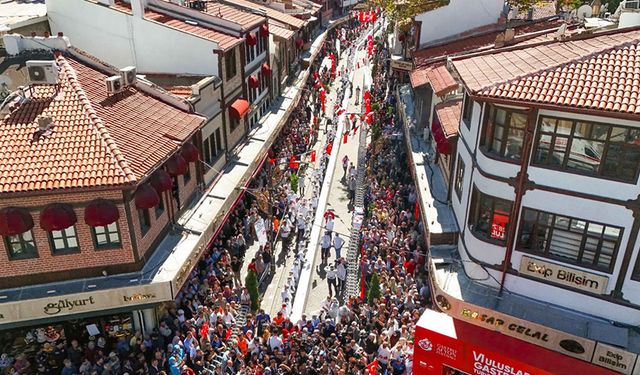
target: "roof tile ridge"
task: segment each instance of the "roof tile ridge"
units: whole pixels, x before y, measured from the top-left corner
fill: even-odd
[[[640,35],[632,40],[613,45],[603,49],[572,59],[544,68],[533,71],[526,74],[516,76],[512,78],[497,82],[492,83],[475,90],[478,93],[484,91],[531,77],[535,75],[545,74],[556,69],[580,62],[586,61],[598,55],[610,52],[614,50],[623,48],[640,43]],[[542,45],[537,45],[530,48],[536,48]],[[575,42],[575,41],[560,42],[565,43]],[[513,52],[511,51],[503,51],[506,52]]]
[[[78,79],[75,71],[61,54],[56,54],[56,59],[59,67],[64,70],[67,76],[67,80],[71,87],[78,97],[85,111],[92,122],[99,135],[105,142],[109,150],[110,150],[117,165],[123,171],[127,182],[136,182],[136,177],[114,139],[110,135],[104,123],[93,107]]]

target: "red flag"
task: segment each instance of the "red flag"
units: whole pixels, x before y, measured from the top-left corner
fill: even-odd
[[[332,151],[333,144],[331,143],[329,143],[326,147],[325,152],[326,150],[326,154],[330,155]]]
[[[316,151],[314,150],[312,150],[310,156],[311,162],[315,162],[316,160]]]
[[[209,323],[206,321],[205,321],[202,326],[200,330],[200,337],[208,337],[209,329]]]
[[[345,132],[343,138],[343,142],[345,145],[348,141],[348,138],[349,132]]]
[[[353,134],[355,135],[358,129],[358,126],[355,126],[353,130]]]
[[[349,119],[353,121],[354,117],[355,117],[355,113],[351,113],[349,117]]]
[[[361,270],[362,274],[361,276],[360,295],[360,299],[364,301],[365,295],[365,282],[366,278],[365,263],[365,253],[364,242],[361,246]]]
[[[337,111],[337,116],[341,116],[342,114],[346,112],[346,110],[342,108]]]
[[[418,220],[418,219],[420,216],[420,205],[418,200],[416,200],[416,202],[414,212],[414,220]]]
[[[295,156],[291,156],[289,164],[289,168],[292,169],[296,169],[297,167],[296,158]]]
[[[378,365],[378,360],[376,359],[371,363],[366,366],[368,367],[366,367],[370,375],[377,375]]]
[[[269,164],[271,165],[275,165],[275,163],[276,159],[274,158],[270,158],[269,160]]]

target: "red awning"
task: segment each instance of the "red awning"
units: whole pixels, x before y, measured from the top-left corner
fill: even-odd
[[[159,202],[160,198],[156,190],[149,184],[146,183],[139,186],[135,193],[135,204],[138,209],[148,209],[156,206]]]
[[[269,35],[269,27],[267,23],[266,23],[262,25],[260,29],[260,33],[261,37],[268,37]]]
[[[172,188],[172,183],[173,185],[172,179],[168,172],[163,169],[158,169],[151,177],[149,182],[154,189],[159,193],[173,189]]]
[[[77,217],[72,207],[68,204],[58,203],[53,203],[44,208],[40,215],[40,225],[43,230],[48,231],[59,231],[73,226],[77,221]]]
[[[268,64],[266,63],[264,63],[261,68],[263,74],[267,76],[271,76],[272,72],[272,70]]]
[[[14,207],[7,207],[0,210],[0,235],[5,236],[14,236],[31,230],[34,226],[33,218],[26,209]]]
[[[181,154],[187,162],[193,162],[198,161],[200,157],[198,148],[192,143],[189,142],[184,144],[181,151]]]
[[[170,175],[174,177],[176,176],[185,174],[188,170],[189,166],[185,158],[178,154],[176,154],[167,161],[166,165],[167,171]]]
[[[235,100],[231,106],[230,105],[229,110],[230,116],[238,120],[244,117],[244,116],[249,110],[249,103],[246,99],[240,98],[236,100]]]
[[[451,144],[449,140],[445,135],[442,128],[440,123],[436,115],[432,124],[432,134],[436,143],[436,147],[437,151],[441,154],[450,155],[452,150]]]
[[[257,44],[257,38],[256,33],[252,32],[251,32],[247,34],[246,39],[247,44],[252,46]]]
[[[301,38],[297,38],[299,39],[296,39],[295,43],[297,48],[301,50],[304,45],[304,40]]]
[[[117,221],[119,217],[119,211],[116,205],[110,201],[102,199],[98,199],[89,203],[84,212],[84,220],[87,225],[94,227],[102,227],[113,223]]]
[[[258,88],[259,86],[259,81],[257,77],[258,76],[252,75],[248,78],[248,84],[250,88]]]

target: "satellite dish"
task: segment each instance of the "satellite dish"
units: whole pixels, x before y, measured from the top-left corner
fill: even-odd
[[[578,19],[583,22],[585,18],[588,18],[592,16],[592,10],[591,6],[587,5],[582,5],[584,6],[579,7],[576,14]]]

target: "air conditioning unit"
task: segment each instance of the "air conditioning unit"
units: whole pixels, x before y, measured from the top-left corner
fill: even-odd
[[[123,87],[123,79],[122,77],[118,75],[119,76],[113,76],[106,78],[107,93],[111,95],[119,92],[122,91]]]
[[[59,83],[59,70],[57,65],[55,61],[30,60],[26,62],[27,69],[30,83],[35,84],[51,84],[51,85]]]
[[[123,82],[125,86],[130,86],[135,84],[137,80],[137,72],[135,67],[133,66],[130,66],[120,69],[120,74],[122,78]]]

